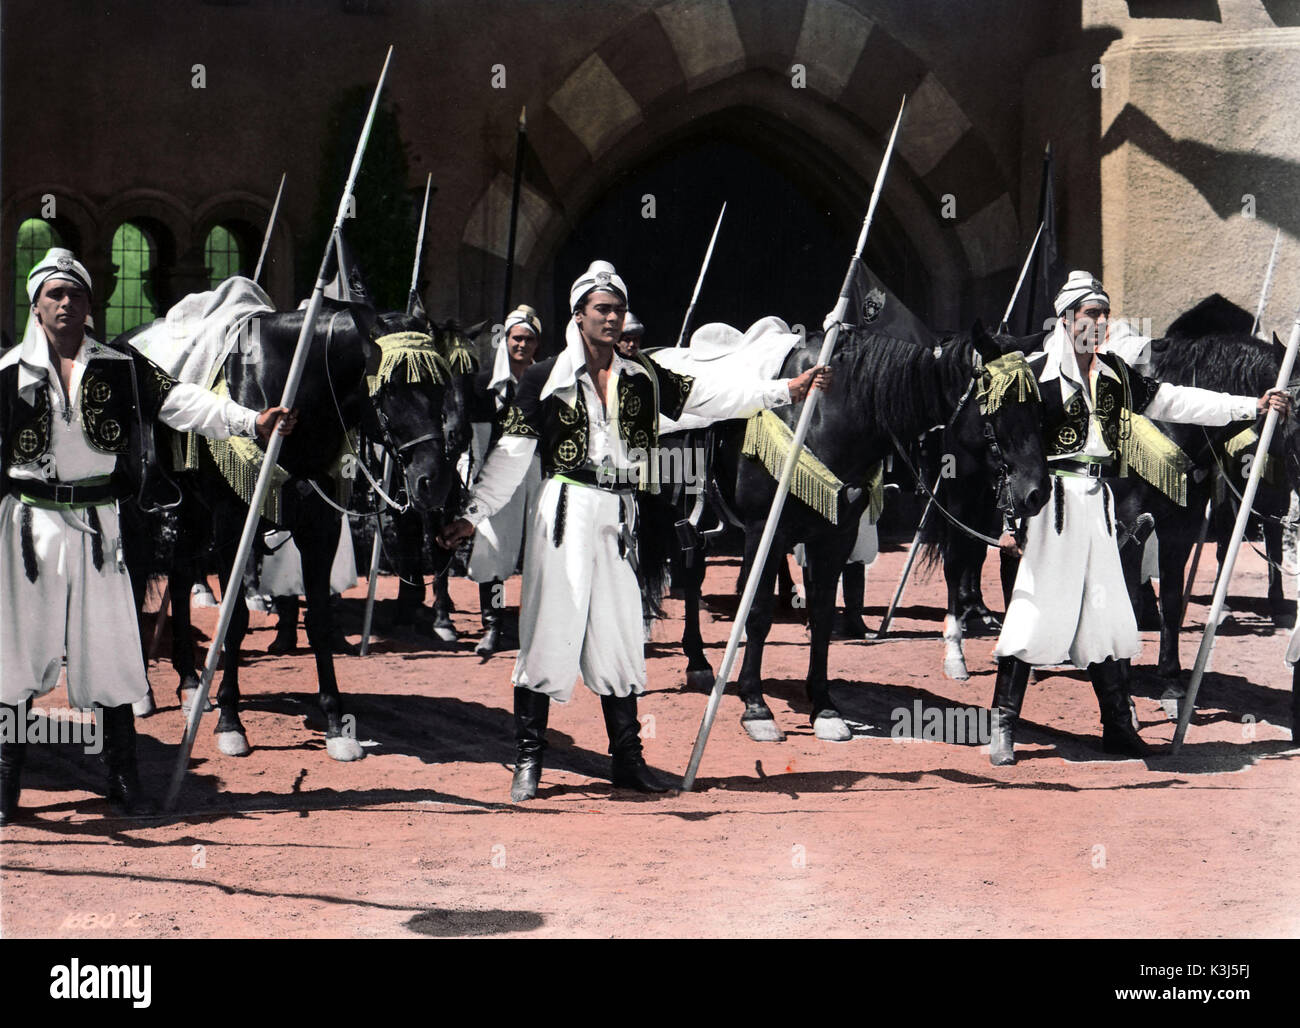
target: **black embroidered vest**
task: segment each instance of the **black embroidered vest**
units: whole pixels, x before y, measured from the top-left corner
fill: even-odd
[[[1115,458],[1118,451],[1120,427],[1120,411],[1125,408],[1136,413],[1144,411],[1154,397],[1160,383],[1128,368],[1122,359],[1112,354],[1102,353],[1093,358],[1101,361],[1116,374],[1117,379],[1100,373],[1096,381],[1095,409],[1103,442]],[[1047,458],[1068,456],[1078,453],[1086,444],[1089,426],[1089,410],[1080,388],[1064,403],[1060,395],[1059,381],[1042,382],[1042,376],[1046,363],[1045,356],[1036,356],[1030,359],[1036,364],[1043,406],[1044,426],[1044,451]]]
[[[175,487],[157,466],[159,424],[156,418],[166,395],[177,382],[135,350],[120,350],[101,345],[101,352],[89,357],[81,380],[80,411],[85,440],[95,450],[118,457],[113,479],[119,496],[138,495],[148,503],[174,503],[178,497]],[[52,414],[47,385],[38,387],[30,405],[18,393],[18,363],[0,369],[0,486],[8,488],[9,468],[41,462],[51,447]]]
[[[502,433],[536,439],[544,473],[548,475],[567,473],[582,467],[588,460],[588,413],[580,387],[573,407],[553,393],[543,400],[540,395],[554,365],[555,357],[529,367],[520,383],[516,403],[507,409],[502,424]],[[619,375],[616,396],[618,429],[625,446],[648,452],[658,442],[658,417],[660,413],[675,419],[681,416],[693,385],[693,378],[675,373],[654,364],[642,355],[635,359],[648,374],[623,373]]]

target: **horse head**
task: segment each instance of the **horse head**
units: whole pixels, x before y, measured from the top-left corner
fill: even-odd
[[[1024,356],[1009,338],[1003,342],[989,335],[977,319],[969,335],[972,349],[971,383],[952,422],[955,430],[949,435],[998,482],[998,505],[1018,517],[1033,516],[1043,507],[1051,492],[1042,440],[1043,413],[1035,377]]]
[[[370,379],[373,422],[367,426],[382,441],[400,469],[410,502],[417,510],[425,512],[444,508],[458,478],[455,467],[458,457],[468,444],[468,431],[460,383],[431,335],[414,329],[415,320],[403,315],[381,315],[382,333],[374,344],[379,356]]]

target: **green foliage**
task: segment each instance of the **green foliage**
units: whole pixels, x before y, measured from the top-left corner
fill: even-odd
[[[380,102],[354,190],[355,216],[344,221],[344,234],[378,310],[405,309],[418,222],[418,205],[409,187],[407,145],[400,137],[397,107]],[[327,116],[317,200],[310,226],[299,255],[299,297],[308,296],[322,257],[373,92],[373,86],[357,86],[344,91]]]
[[[51,247],[64,245],[50,222],[40,218],[32,218],[24,221],[20,226],[17,234],[15,268],[15,342],[20,340],[25,332],[30,309],[26,293],[26,279],[31,270]]]
[[[115,289],[106,306],[103,337],[108,340],[157,316],[148,275],[154,263],[154,247],[147,234],[131,222],[124,222],[114,233],[112,245],[112,261],[117,267]]]

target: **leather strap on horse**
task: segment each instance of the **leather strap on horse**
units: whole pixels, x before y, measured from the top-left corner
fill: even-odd
[[[904,448],[891,428],[889,433],[898,453],[918,484],[927,495],[935,507],[951,524],[971,537],[996,548],[1000,545],[999,541],[972,528],[964,523],[949,511],[939,500],[936,495],[925,482],[908,456]]]

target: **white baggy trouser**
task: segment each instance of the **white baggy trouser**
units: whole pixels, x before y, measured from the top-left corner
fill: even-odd
[[[102,532],[102,569],[94,568],[92,536],[76,527],[71,518],[86,522],[87,509],[68,512],[30,506],[31,535],[38,572],[35,583],[27,580],[22,549],[22,522],[25,506],[11,495],[0,500],[0,690],[0,703],[15,704],[46,694],[58,684],[63,657],[67,658],[67,691],[71,707],[88,708],[95,704],[111,707],[137,702],[148,690],[130,577],[118,563],[119,531],[116,504],[106,503],[95,508]]]
[[[563,481],[553,477],[543,480],[528,523],[520,608],[520,649],[512,677],[513,684],[567,703],[580,673],[586,686],[598,695],[625,696],[645,692],[644,640],[640,586],[631,562],[619,550],[621,523],[635,524],[634,496],[571,483],[567,484],[561,545],[555,545],[556,513]]]
[[[994,656],[1015,657],[1036,666],[1072,663],[1079,668],[1111,658],[1122,659],[1138,656],[1141,644],[1120,561],[1116,536],[1115,507],[1108,488],[1100,480],[1071,476],[1058,477],[1063,493],[1063,514],[1060,534],[1056,529],[1056,501],[1054,495],[1043,509],[1028,521],[1023,555]],[[1109,503],[1109,532],[1106,507]]]

